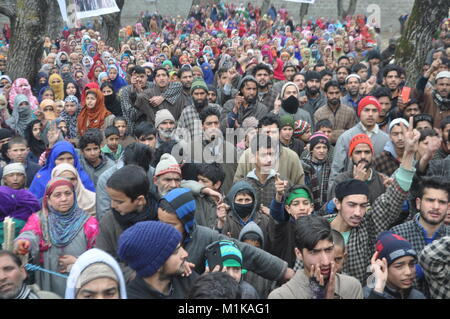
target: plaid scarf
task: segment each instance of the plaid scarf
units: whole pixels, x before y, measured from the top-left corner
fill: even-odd
[[[313,161],[311,157],[311,152],[303,160],[310,168],[309,170],[305,170],[305,177],[308,181],[307,184],[310,188],[312,192],[313,196],[314,204],[314,210],[319,211],[322,206],[327,202],[327,194],[329,178],[331,170],[330,164],[327,159],[322,163],[318,163]],[[313,165],[322,165],[322,171],[321,180],[319,180],[319,175]]]

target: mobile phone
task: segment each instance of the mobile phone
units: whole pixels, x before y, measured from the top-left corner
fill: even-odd
[[[220,244],[218,241],[207,246],[205,250],[205,254],[208,264],[208,266],[211,272],[218,264],[220,266],[220,270],[222,269],[223,265],[222,257],[221,255],[220,248]]]

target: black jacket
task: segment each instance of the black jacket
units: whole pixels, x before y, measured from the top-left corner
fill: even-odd
[[[190,290],[195,282],[199,275],[195,271],[188,277],[174,277],[172,280],[169,294],[165,295],[160,292],[155,290],[140,277],[137,277],[130,282],[127,286],[127,295],[128,299],[186,299]]]

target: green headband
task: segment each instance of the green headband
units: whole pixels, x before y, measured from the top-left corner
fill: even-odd
[[[290,193],[286,200],[286,204],[289,206],[291,205],[292,201],[298,198],[305,198],[309,200],[310,201],[312,201],[311,197],[308,191],[304,190],[306,189],[297,189]]]

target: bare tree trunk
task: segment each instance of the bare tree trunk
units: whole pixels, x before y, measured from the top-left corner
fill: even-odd
[[[261,15],[267,14],[268,10],[270,6],[271,1],[269,0],[264,0],[261,8]]]
[[[52,39],[56,39],[61,38],[63,29],[65,24],[62,17],[61,12],[59,5],[57,1],[49,1],[48,17],[49,17],[47,26],[46,31],[46,35],[50,37]]]
[[[440,23],[448,14],[450,4],[450,0],[415,0],[414,6],[410,15],[396,51],[396,60],[398,64],[405,68],[407,76],[407,84],[414,87],[416,81],[422,72],[422,68],[426,59],[427,54],[431,48],[433,36],[439,27]]]
[[[116,0],[116,3],[120,11],[118,12],[102,16],[101,35],[107,46],[113,47],[117,49],[119,48],[119,33],[121,26],[121,15],[122,9],[124,5],[125,0]]]
[[[357,0],[349,0],[350,2],[346,10],[344,9],[343,4],[343,0],[337,0],[337,4],[338,16],[339,17],[343,20],[349,15],[354,15],[354,14],[356,10]]]
[[[302,3],[300,7],[300,13],[299,11],[300,19],[300,25],[304,24],[303,23],[304,17],[308,14],[309,8],[309,4],[305,3]]]
[[[49,9],[48,0],[9,0],[0,5],[0,13],[9,16],[11,27],[11,35],[10,48],[8,53],[7,74],[13,79],[21,77],[25,78],[32,83],[36,76],[41,65],[44,37],[46,29]]]

